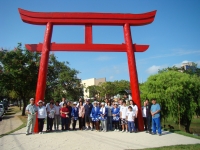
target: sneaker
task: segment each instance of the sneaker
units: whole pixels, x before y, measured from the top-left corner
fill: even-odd
[[[41,132],[38,133],[41,134]]]
[[[121,130],[117,129],[118,132]]]
[[[29,133],[26,133],[26,135],[29,135]]]
[[[126,130],[126,133],[128,133],[128,130]]]
[[[117,129],[113,130],[116,131],[117,131]]]
[[[151,136],[152,135],[156,135],[157,134],[152,132]]]
[[[124,131],[125,130],[120,131],[123,133]]]

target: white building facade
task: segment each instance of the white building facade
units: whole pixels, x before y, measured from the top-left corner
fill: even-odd
[[[89,78],[91,79],[86,79],[81,81],[81,83],[84,87],[83,91],[84,91],[83,95],[84,93],[84,98],[89,98],[89,89],[87,92],[85,91],[87,87],[95,85],[97,86],[104,82],[106,82],[106,78],[97,78],[99,79],[93,78]]]

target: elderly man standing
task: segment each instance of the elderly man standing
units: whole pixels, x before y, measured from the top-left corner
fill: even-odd
[[[156,133],[156,128],[157,126],[159,136],[161,136],[161,130],[160,117],[160,113],[161,109],[159,104],[157,102],[156,104],[156,99],[152,99],[151,113],[152,117],[152,135],[155,135]]]
[[[26,135],[32,134],[34,129],[36,117],[37,107],[34,103],[35,102],[33,97],[32,99],[31,97],[30,102],[30,103],[31,104],[27,105],[26,109],[26,113],[28,114],[27,124]],[[30,127],[31,125],[31,133],[29,133]]]

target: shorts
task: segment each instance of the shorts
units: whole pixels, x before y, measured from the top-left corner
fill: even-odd
[[[90,116],[85,116],[85,122],[92,122],[92,120]]]
[[[121,119],[121,125],[126,125],[127,124],[127,120],[125,119]]]

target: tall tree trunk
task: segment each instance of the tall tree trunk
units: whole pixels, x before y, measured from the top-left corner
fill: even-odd
[[[23,103],[22,116],[25,116],[25,109],[27,104],[26,103],[26,98],[24,97],[22,97]]]

